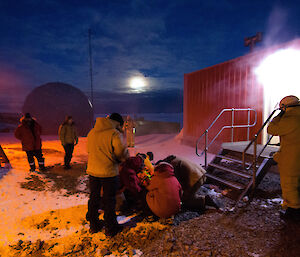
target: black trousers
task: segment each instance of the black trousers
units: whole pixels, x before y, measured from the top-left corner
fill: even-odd
[[[69,166],[72,158],[72,156],[74,149],[74,144],[67,144],[63,146],[65,151],[65,153],[64,162],[65,166]]]
[[[103,207],[104,213],[104,223],[106,230],[111,231],[118,225],[117,219],[115,211],[116,199],[116,194],[118,187],[118,181],[117,177],[104,178],[100,178],[92,176],[89,176],[90,194],[88,205],[88,212],[87,216],[89,217],[90,225],[93,226],[99,222],[99,216],[98,211],[100,207]],[[101,190],[103,187],[103,197],[100,196]]]
[[[201,211],[205,209],[205,196],[197,196],[196,193],[198,191],[202,184],[202,182],[201,180],[197,180],[199,181],[195,183],[193,187],[188,190],[183,191],[182,202],[184,207],[190,210],[195,211]]]
[[[43,156],[42,151],[40,148],[39,150],[27,151],[26,150],[27,157],[30,167],[30,168],[34,170],[35,168],[35,162],[34,157],[36,157],[38,161],[39,166],[40,168],[44,168],[44,160]]]

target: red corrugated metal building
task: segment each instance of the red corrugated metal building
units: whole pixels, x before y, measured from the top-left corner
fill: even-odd
[[[184,102],[183,135],[184,141],[189,142],[194,144],[199,137],[208,127],[218,114],[225,108],[254,108],[257,112],[257,125],[250,129],[250,137],[254,135],[263,122],[265,113],[264,92],[262,85],[260,85],[254,73],[254,68],[267,56],[279,49],[296,45],[300,46],[300,40],[295,40],[286,44],[259,51],[194,72],[190,73],[184,75]],[[231,125],[231,113],[227,113],[215,124],[209,132],[209,139],[213,138],[218,132],[223,125]],[[234,141],[243,141],[247,140],[247,128],[234,129]],[[235,113],[235,124],[247,124],[248,117],[246,113]],[[218,138],[218,143],[231,141],[231,130],[229,129],[222,132]],[[251,121],[255,117],[251,111]]]

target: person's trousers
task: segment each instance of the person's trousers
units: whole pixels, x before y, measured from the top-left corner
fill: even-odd
[[[70,161],[71,163],[72,156],[74,149],[74,144],[66,144],[63,146],[65,151],[64,164],[66,167],[70,166]]]
[[[127,189],[124,191],[124,195],[129,208],[135,208],[139,210],[143,210],[147,205],[146,198],[147,190],[144,188],[142,188],[142,191],[138,193],[135,193],[135,194],[131,192]]]
[[[44,160],[43,156],[42,151],[41,149],[38,150],[26,151],[28,162],[30,166],[31,170],[35,170],[35,164],[34,157],[36,157],[38,161],[39,167],[40,169],[44,169],[45,168],[44,164]]]
[[[135,146],[135,142],[134,142],[135,140],[133,130],[133,128],[129,129],[127,129],[126,134],[127,147],[133,147]]]
[[[101,205],[103,206],[104,214],[104,225],[108,231],[112,231],[118,224],[116,215],[115,211],[116,199],[116,194],[118,187],[118,182],[117,177],[101,178],[96,177],[92,176],[89,176],[90,195],[88,203],[88,215],[91,227],[99,222],[99,215],[98,211]],[[103,187],[103,195],[101,198],[100,193]]]
[[[184,207],[190,210],[201,211],[205,209],[205,196],[197,196],[196,193],[199,189],[203,183],[203,179],[199,179],[189,190],[185,190],[183,193],[182,200]]]
[[[286,175],[285,173],[281,172],[280,173],[280,180],[282,192],[283,204],[282,203],[283,208],[287,208],[288,207],[298,209],[300,209],[300,176],[294,176]]]

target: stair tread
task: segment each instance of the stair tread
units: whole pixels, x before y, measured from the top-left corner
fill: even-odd
[[[250,179],[252,176],[244,172],[239,171],[230,169],[226,167],[216,164],[211,163],[209,164],[208,165],[208,166],[213,167],[218,169],[223,170],[236,175],[246,179]]]
[[[247,145],[249,144],[249,141],[241,141],[237,142],[232,142],[224,143],[222,144],[222,148],[230,151],[242,153]],[[264,152],[262,153],[261,158],[269,157],[270,152],[274,152],[278,151],[279,147],[277,146],[272,146],[268,145]],[[248,148],[247,154],[249,155],[253,155],[253,146],[251,146],[249,150]],[[257,146],[257,153],[261,152],[260,151],[263,147],[263,145],[259,144]]]
[[[234,188],[240,190],[244,189],[245,187],[245,185],[239,183],[226,180],[213,175],[208,173],[206,173],[206,176],[209,178],[217,181],[232,188]]]
[[[231,161],[236,162],[240,164],[244,163],[243,162],[243,161],[238,159],[222,155],[216,155],[216,157],[223,159],[225,159]],[[250,165],[252,164],[248,162],[245,162],[245,164],[249,166]]]

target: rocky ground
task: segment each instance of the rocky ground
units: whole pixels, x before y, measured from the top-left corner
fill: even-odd
[[[87,179],[85,172],[86,159],[80,151],[71,170],[64,170],[57,158],[63,159],[63,153],[56,147],[48,149],[47,158],[55,160],[50,169],[40,174],[29,174],[26,170],[24,178],[17,182],[16,190],[20,199],[24,199],[22,205],[11,209],[29,208],[44,195],[49,194],[48,198],[58,194],[60,206],[51,209],[50,203],[42,202],[40,206],[49,204],[47,208],[34,213],[26,212],[21,219],[16,219],[11,229],[10,242],[6,245],[0,244],[0,256],[34,256],[38,257],[51,256],[240,256],[250,256],[255,257],[262,256],[295,257],[300,256],[300,224],[281,220],[278,213],[281,201],[280,194],[279,176],[275,173],[268,173],[257,190],[252,201],[241,202],[233,209],[234,202],[223,195],[229,192],[207,183],[197,194],[209,194],[222,205],[224,211],[217,211],[211,208],[204,213],[193,212],[185,210],[170,219],[155,220],[151,217],[145,218],[136,213],[127,217],[119,215],[119,222],[125,225],[124,231],[113,238],[106,238],[103,231],[93,235],[89,233],[89,227],[85,219],[88,192]],[[24,166],[24,156],[12,147],[7,147],[14,158],[12,162],[13,167]],[[10,178],[5,176],[0,181],[0,195],[5,196],[6,187],[1,187],[1,182],[14,181],[15,177]],[[1,207],[6,218],[14,214]],[[33,193],[34,197],[30,203],[29,195]],[[76,202],[77,197],[83,200]],[[123,197],[118,197],[120,203]],[[73,204],[67,205],[72,200]]]
[[[10,247],[15,250],[17,255],[24,251],[32,256],[43,256],[44,252],[54,251],[52,256],[135,256],[249,256],[257,257],[262,256],[299,256],[300,250],[300,224],[282,221],[278,214],[280,207],[280,190],[278,174],[270,173],[264,179],[251,202],[242,202],[233,210],[234,201],[224,197],[218,187],[211,185],[206,185],[197,193],[201,194],[208,193],[222,205],[227,207],[227,211],[222,212],[211,209],[202,214],[197,212],[183,211],[171,219],[154,221],[146,219],[133,218],[125,227],[124,231],[112,239],[106,239],[104,235],[90,235],[87,230],[88,226],[82,218],[82,229],[75,232],[77,239],[75,244],[69,246],[63,254],[59,253],[55,254],[55,246],[60,245],[59,241],[48,242],[40,241],[33,243],[19,241],[16,245]],[[87,193],[86,186],[79,186],[86,183],[81,167],[75,165],[74,172],[66,172],[58,166],[44,173],[43,180],[41,175],[31,175],[21,186],[30,190],[53,190],[66,189],[66,195],[81,193]],[[49,229],[52,220],[46,219],[36,225],[37,229]],[[52,187],[46,187],[48,181],[52,181]]]

